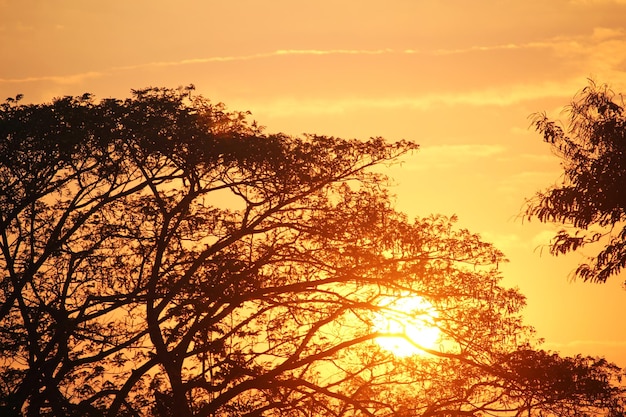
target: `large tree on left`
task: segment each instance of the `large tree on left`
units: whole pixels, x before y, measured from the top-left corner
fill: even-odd
[[[191,95],[191,89],[150,89],[135,91],[131,99],[94,101],[90,96],[60,98],[42,105],[24,105],[9,99],[0,110],[0,401],[2,415],[161,416],[360,416],[538,415],[548,413],[564,416],[621,412],[621,388],[615,383],[620,369],[598,358],[563,358],[534,348],[531,329],[524,326],[518,313],[525,303],[521,293],[499,286],[501,253],[472,232],[455,228],[453,220],[438,215],[410,221],[392,208],[384,177],[369,168],[394,161],[417,146],[409,142],[388,143],[379,138],[361,141],[311,135],[298,138],[281,134],[269,135],[241,114]],[[373,326],[381,315],[406,324],[427,313],[423,307],[399,308],[390,300],[419,295],[436,311],[427,322],[441,331],[440,348],[410,342],[427,355],[398,358],[374,341],[388,331]]]

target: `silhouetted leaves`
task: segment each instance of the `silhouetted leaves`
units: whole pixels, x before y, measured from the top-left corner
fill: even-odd
[[[551,253],[557,255],[574,251],[590,243],[602,241],[604,246],[595,257],[589,259],[589,264],[581,265],[575,273],[585,281],[604,282],[612,275],[618,274],[626,264],[626,230],[622,224],[626,219],[626,193],[623,188],[626,183],[626,117],[622,103],[618,103],[614,93],[605,86],[597,86],[592,82],[575,99],[567,109],[570,115],[566,131],[555,121],[549,120],[545,114],[536,114],[533,123],[561,160],[564,171],[561,184],[540,193],[529,202],[526,214],[528,218],[537,218],[542,222],[561,223],[569,227],[560,231],[551,242]],[[601,230],[595,231],[589,229],[594,226],[599,226]]]
[[[542,355],[529,347],[534,335],[518,315],[526,300],[517,290],[500,287],[499,263],[506,260],[501,252],[472,232],[455,227],[456,218],[435,215],[411,220],[393,209],[384,176],[369,168],[392,162],[418,146],[406,141],[390,143],[378,138],[351,140],[315,135],[267,134],[243,112],[232,112],[184,89],[149,88],[135,91],[132,98],[95,100],[91,95],[59,98],[48,104],[24,105],[14,98],[0,109],[0,405],[2,412],[38,416],[335,416],[468,415],[565,410],[558,415],[622,409],[615,380],[620,370],[603,364],[594,375],[586,374],[597,362],[582,361],[574,374],[568,358]],[[434,321],[442,333],[441,348],[420,347],[427,354],[401,359],[378,346],[372,324],[383,300],[411,295],[423,296],[439,313]],[[588,401],[575,408],[570,403],[587,394],[597,395],[596,385],[570,384],[566,396],[548,395],[556,383],[567,376],[591,381],[599,377],[607,390],[607,401]],[[532,379],[527,372],[541,366],[549,370]],[[411,312],[393,311],[397,317],[410,319]]]

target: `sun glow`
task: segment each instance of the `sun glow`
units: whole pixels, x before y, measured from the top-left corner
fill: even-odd
[[[426,354],[425,349],[435,350],[440,340],[440,332],[435,323],[437,316],[437,312],[431,303],[419,296],[407,296],[398,298],[386,297],[379,303],[380,311],[376,314],[373,324],[373,331],[390,334],[400,334],[404,336],[381,336],[375,339],[378,345],[399,357],[405,357],[420,354]]]

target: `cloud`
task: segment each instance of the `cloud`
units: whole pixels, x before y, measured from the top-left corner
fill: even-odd
[[[518,43],[520,44],[513,43],[490,45],[477,45],[466,48],[454,49],[439,49],[432,52],[435,55],[443,55],[464,54],[476,52],[486,52],[508,50],[533,49],[548,48],[554,48],[554,43],[550,42],[529,42],[527,43]]]
[[[515,43],[474,45],[466,48],[456,49],[436,49],[432,50],[400,49],[385,48],[381,49],[281,49],[253,54],[241,55],[226,55],[190,58],[180,60],[147,62],[134,65],[127,65],[117,66],[103,70],[103,73],[119,72],[153,68],[183,66],[215,63],[238,62],[286,57],[309,56],[332,56],[341,55],[364,56],[382,55],[409,56],[419,55],[426,58],[447,55],[453,55],[516,50],[545,49],[551,49],[560,54],[574,52],[592,53],[597,43],[624,37],[624,30],[598,27],[591,36],[557,37],[541,41]],[[37,79],[49,79],[54,81],[60,78],[79,78],[83,75],[79,73],[67,77],[53,76],[42,76]],[[3,80],[1,82],[28,82],[28,78],[21,79]]]
[[[623,28],[614,28],[596,27],[593,31],[591,38],[597,41],[603,41],[609,39],[621,38],[625,36],[626,32]],[[624,0],[624,4],[626,4],[626,0]]]
[[[389,54],[394,53],[394,49],[378,49],[374,50],[352,49],[340,49],[322,50],[308,49],[306,50],[276,50],[273,54],[278,56],[283,55],[337,55],[335,54],[344,55],[374,55]]]
[[[317,57],[344,55],[360,56],[393,55],[397,56],[408,55],[418,55],[431,56],[462,53],[476,51],[497,50],[501,49],[539,47],[539,44],[526,44],[524,45],[509,45],[477,46],[464,50],[452,50],[420,51],[411,49],[397,50],[388,48],[384,49],[281,49],[262,53],[243,55],[227,55],[191,58],[169,61],[156,61],[130,65],[117,66],[98,71],[63,75],[44,75],[32,77],[14,78],[8,78],[0,79],[0,83],[21,83],[41,81],[50,81],[58,83],[71,83],[88,77],[110,75],[114,73],[125,72],[146,69],[185,66],[217,63],[240,62],[286,57],[311,56],[319,56]]]
[[[361,49],[333,49],[325,50],[307,49],[305,50],[276,50],[272,52],[246,55],[218,56],[194,58],[172,61],[158,61],[134,65],[120,66],[113,67],[103,71],[97,71],[71,74],[67,75],[47,75],[31,77],[15,78],[0,78],[0,83],[25,83],[32,82],[49,81],[62,84],[68,84],[77,83],[87,78],[101,77],[107,75],[118,72],[124,72],[151,68],[180,66],[215,63],[246,61],[285,56],[299,56],[306,55],[313,56],[336,55],[378,55],[396,53],[390,49],[377,49],[373,50]]]
[[[226,55],[191,58],[179,60],[146,62],[135,65],[117,66],[106,69],[65,75],[45,75],[17,78],[0,78],[0,84],[48,82],[58,84],[79,84],[88,79],[111,77],[140,70],[263,60],[305,56],[316,57],[339,56],[379,56],[386,60],[396,57],[420,55],[425,58],[443,55],[465,54],[526,49],[550,48],[558,55],[573,59],[577,67],[589,69],[589,73],[540,82],[527,81],[501,85],[487,84],[481,87],[466,87],[466,91],[450,86],[448,91],[415,92],[402,96],[403,92],[390,93],[386,96],[331,97],[327,99],[315,99],[265,96],[259,106],[265,115],[282,117],[297,114],[337,114],[360,109],[394,109],[398,108],[429,109],[438,106],[506,106],[532,100],[547,98],[571,98],[572,94],[586,84],[585,76],[598,76],[616,83],[626,79],[617,69],[626,59],[626,42],[624,29],[596,28],[592,35],[584,37],[555,38],[540,42],[475,45],[464,49],[415,50],[411,49],[280,49],[269,52],[244,55]]]
[[[276,50],[272,52],[245,55],[219,56],[196,58],[173,61],[166,61],[154,62],[130,66],[115,67],[113,70],[130,70],[154,67],[179,66],[209,63],[215,63],[245,61],[287,56],[314,56],[337,55],[374,55],[391,54],[395,52],[391,49],[376,49],[372,50],[364,49],[330,49],[326,50],[310,49],[301,50],[295,49],[289,49],[287,50]]]
[[[494,53],[505,51],[547,50],[562,62],[569,62],[571,67],[584,68],[588,75],[593,76],[597,75],[617,82],[624,79],[622,64],[626,58],[626,30],[622,28],[598,26],[591,28],[591,32],[583,35],[563,36],[558,36],[538,41],[516,43],[475,45],[466,48],[456,49],[441,49],[433,51],[432,55],[440,56],[483,53]],[[588,0],[584,3],[609,3],[609,1],[595,0]],[[626,4],[625,0],[614,3]]]
[[[0,84],[13,84],[26,83],[47,82],[51,82],[59,84],[77,84],[89,79],[104,77],[108,73],[102,72],[92,71],[90,72],[78,73],[74,74],[57,76],[41,76],[18,78],[0,78]]]
[[[366,97],[336,97],[325,99],[316,99],[281,97],[271,99],[266,97],[256,107],[250,99],[246,100],[246,107],[254,106],[253,113],[266,115],[272,117],[284,117],[300,114],[318,115],[329,114],[338,114],[366,109],[378,109],[385,110],[402,109],[427,110],[438,107],[467,106],[491,106],[504,107],[528,101],[550,98],[569,100],[573,93],[586,84],[586,77],[573,77],[575,78],[531,84],[522,83],[508,86],[478,88],[466,91],[445,91],[416,94],[408,96]]]

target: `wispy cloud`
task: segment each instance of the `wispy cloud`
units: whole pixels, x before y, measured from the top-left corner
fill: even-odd
[[[378,55],[395,53],[392,49],[378,49],[374,50],[358,49],[331,49],[327,50],[307,49],[303,50],[293,49],[287,50],[277,50],[272,52],[235,56],[219,56],[200,58],[187,59],[175,61],[168,61],[154,62],[130,66],[124,66],[113,68],[113,70],[129,70],[154,67],[176,66],[197,64],[244,61],[263,59],[274,57],[297,55],[321,56],[326,55]]]
[[[449,91],[433,92],[403,96],[341,97],[335,97],[324,99],[285,98],[265,99],[255,108],[251,108],[256,115],[262,114],[273,117],[284,117],[296,114],[338,114],[365,109],[379,109],[384,110],[405,108],[403,109],[426,110],[436,107],[467,106],[496,106],[503,107],[529,101],[547,98],[557,98],[567,100],[571,98],[572,94],[586,84],[585,76],[533,84],[524,83],[494,87],[478,88],[465,91]],[[249,99],[246,106],[249,107],[251,103]]]
[[[21,84],[46,82],[63,85],[83,83],[87,79],[105,78],[140,70],[273,59],[307,56],[312,57],[343,56],[380,56],[389,59],[393,56],[435,57],[445,55],[456,55],[508,50],[550,48],[560,55],[577,56],[576,61],[592,64],[584,66],[589,72],[581,76],[549,81],[520,83],[501,86],[475,87],[465,90],[437,91],[414,93],[405,96],[395,95],[364,97],[334,97],[326,99],[312,99],[277,97],[273,99],[265,96],[262,108],[265,115],[287,116],[295,113],[304,114],[333,114],[363,108],[390,109],[399,108],[428,109],[437,106],[505,106],[530,100],[552,97],[569,98],[586,83],[584,77],[609,74],[613,83],[624,79],[612,70],[625,60],[626,32],[618,29],[597,28],[592,35],[582,38],[555,38],[540,42],[513,43],[486,45],[476,45],[462,49],[417,50],[413,49],[280,49],[269,52],[244,55],[225,55],[191,58],[179,60],[146,62],[132,65],[117,66],[106,69],[64,75],[59,74],[9,78],[0,78],[0,84]]]
[[[440,49],[432,52],[435,56],[467,55],[481,53],[495,53],[503,51],[512,51],[545,50],[563,62],[570,62],[570,65],[585,69],[588,75],[598,75],[613,80],[623,80],[623,64],[626,59],[626,32],[625,28],[605,27],[595,27],[591,32],[583,35],[559,36],[538,41],[487,45],[474,45],[469,47],[457,49]],[[600,3],[609,1],[597,0],[588,0],[589,3],[594,2]],[[626,0],[623,0],[619,2],[626,5]]]
[[[476,45],[465,48],[457,49],[440,49],[433,51],[433,54],[440,55],[463,54],[475,52],[484,52],[514,50],[549,49],[560,51],[564,48],[571,47],[579,48],[612,39],[624,38],[626,31],[622,28],[595,27],[590,35],[557,36],[540,41],[485,45]],[[621,3],[626,4],[626,0],[621,0]],[[599,3],[604,0],[595,0]]]
[[[533,49],[546,48],[554,48],[554,42],[529,42],[527,43],[513,43],[490,45],[477,45],[466,48],[452,49],[439,49],[432,52],[435,55],[444,55],[463,54],[475,52],[486,52],[508,50]]]
[[[420,50],[410,49],[398,50],[389,48],[381,49],[281,49],[269,52],[244,55],[229,55],[202,57],[168,61],[157,61],[113,67],[99,71],[61,75],[47,75],[18,78],[0,78],[0,83],[21,83],[47,81],[64,84],[78,82],[86,78],[92,78],[98,76],[105,76],[112,73],[154,68],[172,67],[216,63],[240,62],[291,56],[330,56],[345,55],[362,56],[385,55],[416,55],[431,56],[468,53],[469,52],[508,49],[547,47],[547,45],[533,43],[516,45],[510,44],[505,45],[477,46],[465,49],[435,50]]]
[[[101,77],[112,73],[126,71],[163,67],[170,67],[214,63],[223,63],[230,62],[247,61],[286,56],[301,56],[305,55],[312,56],[339,55],[377,55],[398,53],[391,49],[377,49],[373,50],[361,49],[331,49],[327,50],[305,49],[301,50],[293,49],[287,49],[285,50],[276,50],[272,52],[245,55],[217,56],[194,58],[172,61],[157,61],[133,65],[119,66],[113,67],[103,71],[79,73],[66,75],[48,75],[31,77],[15,78],[0,78],[0,83],[22,83],[46,81],[51,81],[56,83],[67,84],[79,82],[87,78]]]
[[[91,71],[89,72],[79,73],[67,75],[49,75],[18,78],[0,78],[0,83],[9,84],[44,82],[51,82],[59,84],[74,84],[82,82],[88,79],[99,78],[105,76],[107,72]]]

